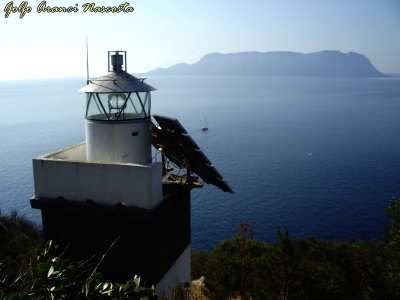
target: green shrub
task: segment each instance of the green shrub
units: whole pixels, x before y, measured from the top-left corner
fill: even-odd
[[[0,269],[0,277],[3,278],[7,275],[12,274],[17,277],[21,275],[29,272],[29,264],[32,259],[35,260],[36,256],[36,251],[43,243],[43,236],[40,227],[23,216],[19,216],[17,212],[13,211],[10,215],[2,215],[0,210],[0,261],[2,265]],[[25,279],[25,280],[29,279],[29,275]]]
[[[352,240],[344,241],[322,241],[313,237],[290,240],[288,228],[281,230],[277,228],[277,242],[270,244],[255,240],[249,223],[242,223],[239,227],[237,236],[231,239],[220,242],[207,257],[203,252],[197,253],[193,264],[195,273],[202,269],[201,274],[206,277],[204,294],[212,299],[296,299],[396,299],[400,299],[400,199],[394,198],[389,203],[386,213],[389,218],[389,225],[385,232],[385,239],[381,241],[356,242]],[[202,261],[206,266],[199,268]]]
[[[198,279],[206,273],[206,269],[208,265],[209,256],[205,250],[198,250],[200,251],[195,251],[191,253],[191,278],[192,280],[196,280]]]

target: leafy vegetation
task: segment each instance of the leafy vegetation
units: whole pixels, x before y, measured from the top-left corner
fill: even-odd
[[[236,236],[228,240],[224,240],[216,246],[209,255],[204,251],[194,252],[192,256],[192,276],[195,280],[201,275],[206,277],[203,293],[210,299],[350,299],[400,299],[400,199],[392,198],[385,213],[389,218],[389,224],[385,232],[385,238],[381,241],[356,242],[352,240],[344,241],[322,241],[313,237],[290,240],[288,228],[277,228],[277,243],[266,243],[255,239],[250,223],[246,222],[240,225]]]
[[[63,260],[57,254],[57,248],[49,241],[46,245],[44,251],[38,253],[36,261],[30,263],[32,281],[22,285],[21,283],[26,274],[19,275],[16,279],[13,275],[8,275],[1,281],[0,290],[0,300],[18,300],[41,299],[94,299],[98,300],[107,299],[164,299],[156,297],[154,289],[140,288],[140,278],[135,276],[134,280],[130,280],[123,285],[119,286],[114,285],[110,282],[101,280],[101,273],[96,271],[96,269],[85,269],[80,265],[67,259]]]
[[[36,249],[43,245],[43,236],[40,227],[36,224],[30,221],[23,216],[19,216],[17,212],[13,211],[10,215],[2,215],[0,211],[0,274],[0,278],[7,278],[10,280],[19,274],[27,274],[24,280],[30,280],[29,273],[29,262],[36,257]]]
[[[140,278],[136,277],[121,286],[115,285],[108,281],[101,281],[101,272],[96,272],[96,269],[87,269],[84,264],[78,264],[67,259],[63,260],[61,255],[57,254],[57,246],[52,245],[51,240],[46,244],[43,250],[36,250],[42,248],[43,236],[39,227],[24,217],[19,216],[15,211],[9,216],[0,215],[0,300],[61,299],[165,299],[156,297],[154,289],[140,287]]]

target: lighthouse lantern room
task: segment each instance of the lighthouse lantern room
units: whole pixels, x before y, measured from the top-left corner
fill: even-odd
[[[133,76],[126,71],[126,51],[108,51],[108,73],[93,81],[89,81],[88,85],[79,90],[86,94],[86,110],[85,119],[87,161],[102,161],[147,164],[151,163],[150,119],[151,99],[151,91],[157,90],[145,83],[144,79]]]

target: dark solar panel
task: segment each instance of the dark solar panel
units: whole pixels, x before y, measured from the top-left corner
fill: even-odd
[[[161,148],[164,155],[177,166],[181,168],[189,167],[189,169],[203,179],[208,184],[212,184],[218,187],[225,192],[233,193],[233,191],[227,183],[194,141],[177,119],[156,115],[152,115],[159,125],[157,126],[151,123],[152,141],[153,146],[157,149]]]

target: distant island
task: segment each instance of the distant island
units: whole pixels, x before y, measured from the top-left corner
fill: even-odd
[[[158,68],[149,72],[140,74],[140,75],[169,76],[180,76],[178,75],[191,76],[277,76],[300,77],[349,77],[354,78],[377,77],[392,77],[378,71],[371,63],[369,59],[364,55],[353,52],[345,53],[338,51],[328,50],[324,51],[306,54],[294,52],[286,52],[282,51],[274,52],[246,52],[225,54],[217,53],[207,54],[194,64],[180,63],[167,68]]]

